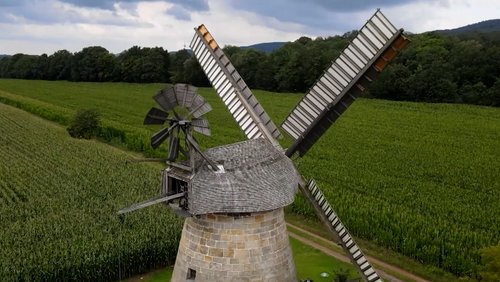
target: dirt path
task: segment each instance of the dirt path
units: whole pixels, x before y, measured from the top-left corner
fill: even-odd
[[[385,269],[404,277],[408,278],[408,280],[402,280],[382,270],[378,267],[375,267],[380,276],[384,279],[388,281],[401,282],[407,281],[424,282],[429,282],[429,281],[405,270],[395,266],[386,263],[378,259],[365,255],[368,260],[373,264],[377,265]],[[289,232],[289,236],[298,240],[305,244],[317,249],[330,256],[334,257],[339,260],[345,262],[350,263],[350,259],[344,254],[343,250],[339,249],[338,251],[328,248],[313,241],[296,234],[292,232]],[[303,233],[329,244],[334,244],[332,241],[310,232],[295,225],[287,223],[287,225]]]

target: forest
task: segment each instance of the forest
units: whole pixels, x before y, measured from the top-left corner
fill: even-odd
[[[370,87],[367,97],[395,100],[427,102],[462,103],[500,107],[500,34],[495,32],[485,33],[448,34],[441,32],[429,32],[420,34],[407,34],[412,43],[399,55]],[[140,83],[145,82],[188,83],[198,86],[210,86],[199,65],[189,50],[184,49],[174,52],[169,52],[161,47],[150,48],[134,46],[118,54],[113,54],[101,46],[91,46],[74,53],[64,50],[59,50],[53,54],[32,55],[20,54],[0,57],[0,77],[7,78],[104,82],[115,81]],[[341,35],[324,38],[319,37],[314,39],[302,37],[293,42],[288,42],[280,48],[268,53],[250,48],[242,48],[234,46],[225,46],[224,50],[247,83],[251,88],[280,92],[293,92],[304,93],[308,89],[355,35],[356,30]]]

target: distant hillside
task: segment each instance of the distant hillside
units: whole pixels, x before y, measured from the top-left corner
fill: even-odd
[[[240,48],[252,48],[257,50],[262,51],[266,53],[269,53],[273,51],[282,47],[286,42],[268,42],[266,43],[260,43],[248,46],[243,46]]]
[[[0,59],[4,57],[8,57],[11,55],[1,54],[0,55]]]
[[[458,35],[468,33],[481,33],[500,32],[500,19],[494,19],[492,20],[488,20],[480,22],[453,29],[440,30],[436,30],[436,32],[453,35]]]

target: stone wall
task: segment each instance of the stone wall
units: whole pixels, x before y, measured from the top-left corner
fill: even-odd
[[[187,218],[184,225],[174,270],[172,281],[297,281],[296,274],[284,219],[283,208],[271,211],[247,214],[210,214]],[[187,278],[196,277],[191,280]]]

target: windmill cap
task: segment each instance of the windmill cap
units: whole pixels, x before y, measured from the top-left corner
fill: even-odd
[[[192,179],[192,185],[188,195],[190,213],[195,215],[213,213],[241,213],[267,211],[283,207],[292,203],[298,187],[298,174],[291,160],[266,140],[260,138],[209,149],[205,153],[210,159],[223,166],[224,172],[215,172],[206,165],[202,163]]]

